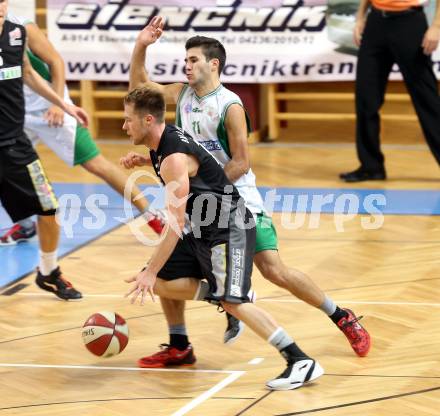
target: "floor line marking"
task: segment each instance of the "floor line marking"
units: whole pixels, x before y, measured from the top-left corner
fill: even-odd
[[[83,298],[124,298],[125,296],[126,295],[120,294],[84,294],[83,292]],[[37,292],[27,292],[23,293],[18,293],[14,294],[17,296],[32,297],[53,297],[55,296],[51,293]],[[148,300],[152,300],[150,299],[145,299]]]
[[[226,370],[181,369],[148,368],[128,367],[113,367],[109,366],[103,367],[91,366],[69,365],[30,364],[11,363],[0,363],[0,367],[13,368],[44,368],[67,369],[103,370],[118,371],[132,371],[165,372],[190,373],[201,373],[224,374],[228,374],[228,376],[216,384],[211,388],[201,394],[184,406],[172,414],[172,416],[183,416],[207,400],[246,373],[246,371]]]
[[[167,372],[190,373],[202,373],[225,374],[233,375],[231,374],[243,373],[243,371],[231,370],[220,370],[198,369],[178,369],[156,368],[123,367],[113,366],[99,366],[77,365],[62,365],[15,363],[0,363],[0,368],[27,368],[70,369],[77,370],[77,369],[88,370],[121,371],[129,371],[152,372]]]
[[[411,306],[419,307],[423,306],[430,307],[440,307],[440,303],[432,302],[412,302],[390,301],[366,301],[344,300],[335,300],[336,303],[368,305],[388,305]],[[296,299],[279,299],[263,298],[259,298],[257,302],[287,303],[303,303],[303,301]],[[83,294],[83,299],[92,298],[124,298],[126,295],[108,294]],[[13,296],[36,297],[53,297],[53,294],[48,293],[32,292],[25,293],[17,293]],[[145,299],[152,303],[151,299]]]
[[[205,392],[200,395],[184,406],[172,414],[171,416],[182,416],[186,414],[204,402],[212,396],[233,382],[247,372],[243,371],[237,371],[227,377]]]
[[[440,303],[415,302],[408,302],[386,301],[364,301],[342,300],[333,300],[338,304],[349,304],[372,305],[389,305],[410,306],[414,306],[418,307],[423,306],[436,307],[440,307]],[[303,303],[303,301],[294,299],[285,299],[287,300],[279,299],[260,299],[256,302],[291,303]]]
[[[249,361],[248,364],[253,365],[257,365],[261,363],[263,360],[264,362],[264,358],[258,357],[256,358],[255,358]]]

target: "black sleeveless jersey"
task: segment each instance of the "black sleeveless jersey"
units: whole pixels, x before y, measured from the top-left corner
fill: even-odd
[[[25,107],[23,91],[23,80],[22,76],[23,68],[23,56],[26,40],[26,32],[24,27],[18,24],[5,20],[0,38],[0,146],[8,145],[15,143],[15,139],[23,134]]]
[[[234,220],[238,213],[244,218],[246,209],[237,189],[226,176],[222,167],[212,154],[179,127],[167,124],[161,138],[157,151],[149,151],[155,172],[164,184],[160,174],[160,166],[167,156],[176,153],[182,153],[194,156],[200,164],[197,174],[189,179],[190,187],[186,210],[192,225],[193,232],[197,228],[201,233],[201,237],[210,241],[222,239],[229,233],[229,227],[236,225]]]

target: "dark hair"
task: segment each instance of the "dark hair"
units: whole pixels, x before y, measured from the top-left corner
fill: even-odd
[[[218,71],[220,75],[225,65],[226,61],[226,52],[224,47],[221,42],[213,38],[202,36],[193,36],[186,41],[185,48],[187,50],[196,47],[201,47],[203,53],[207,61],[214,59],[219,59],[219,66]]]
[[[165,117],[165,111],[166,107],[164,97],[162,93],[158,90],[154,88],[138,87],[129,92],[124,98],[124,104],[134,104],[134,111],[143,114],[148,113],[154,116],[159,122],[163,122]]]

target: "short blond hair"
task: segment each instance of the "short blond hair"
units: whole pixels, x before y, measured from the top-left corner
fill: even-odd
[[[124,104],[134,104],[134,111],[138,113],[145,114],[147,113],[152,115],[156,118],[158,122],[163,122],[165,118],[165,112],[166,108],[165,101],[163,94],[158,90],[154,88],[142,87],[138,87],[129,92],[124,98]]]

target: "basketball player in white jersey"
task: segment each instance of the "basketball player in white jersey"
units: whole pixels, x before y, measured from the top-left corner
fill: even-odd
[[[255,264],[265,278],[280,287],[284,288],[300,299],[326,313],[347,338],[356,354],[360,356],[366,356],[370,348],[370,338],[368,332],[359,324],[358,319],[351,310],[339,308],[310,278],[300,271],[287,267],[279,257],[276,232],[271,219],[265,211],[262,199],[256,187],[255,178],[250,166],[247,142],[248,131],[247,116],[240,98],[221,84],[220,76],[226,60],[226,53],[222,44],[215,39],[199,36],[192,37],[186,43],[185,71],[188,83],[159,84],[150,80],[145,69],[146,50],[148,46],[156,42],[163,32],[164,20],[156,15],[138,36],[131,60],[130,73],[130,89],[143,85],[156,88],[164,94],[167,103],[177,104],[176,124],[181,127],[211,152],[222,165],[228,178],[234,183],[255,218],[257,226]],[[139,363],[142,367],[154,367],[179,364],[177,356],[188,348],[189,344],[184,321],[184,302],[174,300],[160,299],[169,326],[170,344],[163,350],[151,356],[142,358]],[[242,330],[242,323],[228,314],[228,324],[224,338],[224,343],[230,343],[236,339]],[[147,164],[146,156],[133,154],[131,158],[124,158],[123,163],[126,168]]]

